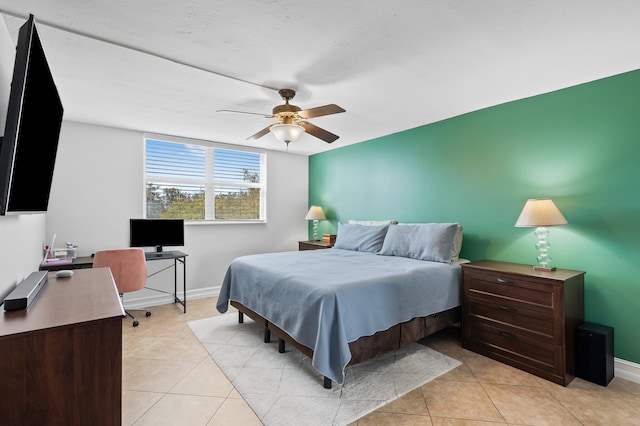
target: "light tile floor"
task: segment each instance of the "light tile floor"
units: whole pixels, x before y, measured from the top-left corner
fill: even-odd
[[[461,361],[462,365],[355,422],[352,426],[377,425],[432,425],[436,426],[489,425],[640,425],[640,385],[616,377],[606,388],[577,378],[566,388],[513,368],[461,348],[456,329],[450,329],[426,338],[423,343],[445,354]],[[173,304],[151,307],[151,317],[139,316],[140,325],[134,329],[129,318],[123,320],[123,425],[187,425],[191,426],[238,425],[249,426],[262,424],[212,360],[188,327],[188,321],[217,315],[215,308],[216,298],[188,300],[186,315],[181,306]]]

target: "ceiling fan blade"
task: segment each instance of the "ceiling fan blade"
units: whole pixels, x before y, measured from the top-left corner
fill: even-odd
[[[232,110],[218,110],[215,112],[223,112],[236,113],[245,114],[258,115],[267,118],[273,118],[273,115],[269,114],[259,113],[242,111]]]
[[[273,124],[272,124],[263,129],[251,136],[245,139],[248,141],[251,140],[256,140],[262,137],[268,133],[269,133],[270,129]]]
[[[318,138],[328,143],[332,143],[340,137],[334,134],[308,122],[301,121],[296,123],[304,127],[306,133]]]
[[[297,112],[297,115],[302,118],[306,119],[329,115],[339,113],[345,112],[345,110],[337,105],[333,104],[302,110]]]

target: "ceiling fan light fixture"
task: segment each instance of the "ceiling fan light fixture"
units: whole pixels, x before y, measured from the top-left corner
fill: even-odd
[[[304,127],[297,124],[276,124],[271,126],[269,130],[278,140],[287,144],[299,138],[305,130]]]

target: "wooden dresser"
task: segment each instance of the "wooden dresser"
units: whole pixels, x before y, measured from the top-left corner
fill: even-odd
[[[518,264],[487,260],[462,264],[463,278],[462,347],[526,371],[553,382],[566,386],[575,377],[575,330],[583,321],[584,303],[583,298],[584,272],[559,269],[553,272],[534,271],[531,265]]]
[[[2,374],[0,385],[0,424],[17,425],[121,425],[122,361],[122,319],[124,312],[109,268],[75,270],[71,278],[56,278],[55,272],[49,272],[47,283],[27,309],[0,312],[0,370]]]

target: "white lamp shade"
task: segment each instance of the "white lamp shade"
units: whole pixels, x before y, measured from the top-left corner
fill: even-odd
[[[305,218],[307,220],[324,220],[327,218],[326,217],[321,206],[311,206]]]
[[[277,124],[270,127],[270,131],[279,141],[287,143],[294,141],[301,136],[302,133],[304,133],[304,129],[302,126],[295,124]]]
[[[529,199],[525,204],[522,211],[515,224],[516,227],[541,227],[561,225],[567,225],[568,222],[552,200],[547,198],[542,199]]]

